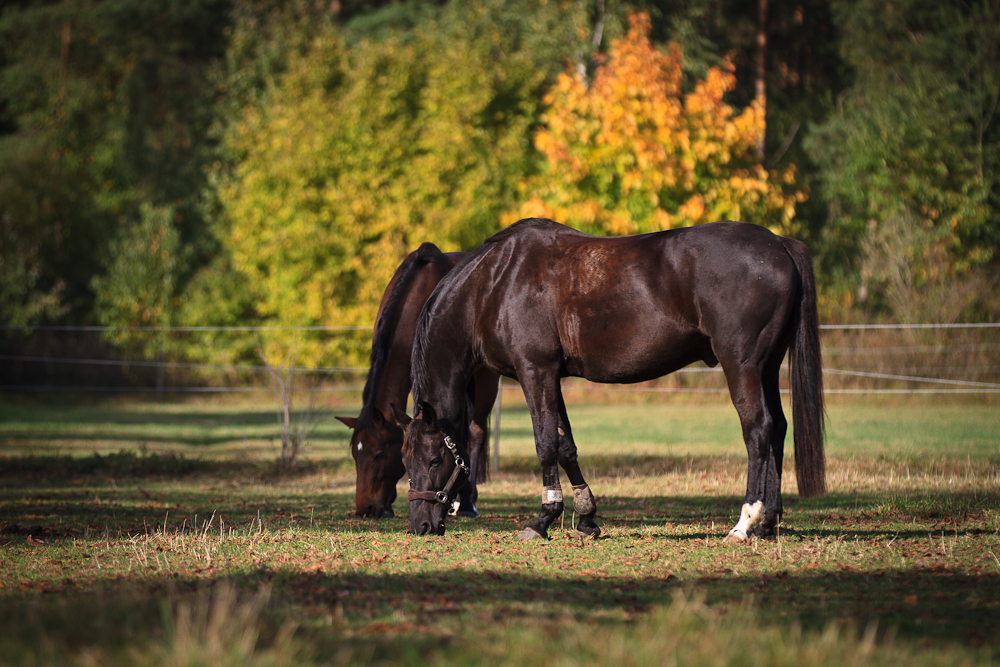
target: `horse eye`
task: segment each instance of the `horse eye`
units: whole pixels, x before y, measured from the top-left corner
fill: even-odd
[[[442,459],[437,457],[434,457],[430,462],[430,467],[437,467],[441,465],[442,463]]]
[[[374,455],[373,459],[377,461],[385,458],[385,452],[381,451],[379,451]]]

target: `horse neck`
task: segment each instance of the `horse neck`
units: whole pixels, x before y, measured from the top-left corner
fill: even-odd
[[[386,290],[380,303],[372,347],[370,368],[363,394],[362,420],[369,418],[373,408],[377,407],[386,415],[390,414],[389,405],[394,404],[401,409],[405,408],[411,385],[410,355],[418,313],[429,295],[440,280],[452,267],[459,258],[444,255],[432,244],[426,243],[409,255],[400,266]]]
[[[443,278],[424,306],[416,329],[411,358],[411,366],[415,411],[421,402],[426,401],[434,408],[438,416],[452,422],[458,431],[451,435],[464,440],[471,411],[467,409],[468,388],[478,361],[479,340],[476,314],[470,304],[480,303],[481,281],[470,279],[483,252],[479,250],[466,257],[462,264]]]
[[[464,437],[462,425],[467,421],[467,390],[474,371],[474,358],[470,344],[461,344],[450,327],[448,335],[432,337],[423,345],[414,345],[413,382],[414,410],[423,400],[433,406],[439,418],[444,418],[454,425],[458,431],[453,436]]]
[[[395,404],[399,409],[405,408],[410,389],[409,355],[405,359],[391,360],[382,368],[377,380],[370,393],[362,408],[369,411],[376,406],[385,415],[390,415],[390,405]]]
[[[405,407],[410,387],[410,364],[409,351],[412,335],[401,342],[397,323],[393,322],[384,324],[390,328],[383,340],[377,340],[373,345],[370,367],[363,393],[363,404],[360,417],[363,421],[370,417],[372,410],[376,407],[386,415],[390,414],[389,405],[394,404],[401,408]]]

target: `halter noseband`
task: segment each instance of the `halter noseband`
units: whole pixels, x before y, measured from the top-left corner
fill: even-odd
[[[448,435],[441,431],[445,445],[454,457],[455,464],[455,468],[449,479],[442,490],[436,492],[430,491],[416,491],[409,488],[408,495],[408,500],[423,500],[445,504],[449,504],[449,498],[461,472],[467,477],[469,473],[469,468],[458,452],[457,446],[452,439]]]

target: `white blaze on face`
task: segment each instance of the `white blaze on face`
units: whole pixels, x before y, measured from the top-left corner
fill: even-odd
[[[362,443],[359,442],[357,446],[357,451],[360,452],[362,451]]]
[[[758,501],[751,506],[745,503],[742,507],[740,519],[734,528],[730,531],[729,535],[737,537],[741,540],[746,540],[750,532],[760,522],[763,517],[763,501]]]

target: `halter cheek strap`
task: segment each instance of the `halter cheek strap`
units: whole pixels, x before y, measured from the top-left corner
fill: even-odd
[[[448,505],[454,489],[462,485],[457,483],[459,478],[464,474],[467,480],[469,473],[469,468],[458,452],[456,444],[448,435],[442,432],[444,443],[454,457],[455,467],[450,477],[442,490],[436,492],[432,491],[417,491],[409,488],[408,495],[408,500],[423,500]]]

